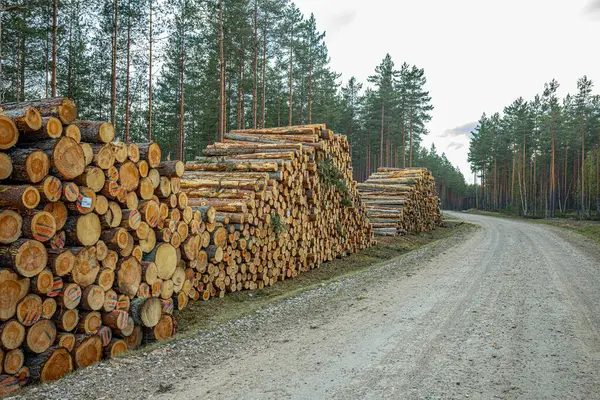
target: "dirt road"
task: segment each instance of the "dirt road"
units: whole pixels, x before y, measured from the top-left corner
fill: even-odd
[[[200,334],[167,347],[95,367],[93,371],[76,374],[58,385],[43,386],[28,394],[32,397],[64,397],[100,394],[110,398],[219,399],[343,399],[470,398],[585,399],[600,398],[600,246],[576,234],[539,224],[474,215],[452,214],[481,226],[479,230],[432,245],[424,249],[269,307],[214,334]],[[122,380],[117,387],[116,376]]]

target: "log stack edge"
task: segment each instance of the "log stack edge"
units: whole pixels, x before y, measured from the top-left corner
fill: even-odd
[[[361,198],[366,207],[368,215],[372,223],[374,234],[382,236],[393,236],[430,231],[443,224],[440,206],[440,200],[437,195],[434,177],[426,168],[380,168],[363,183],[358,184]]]

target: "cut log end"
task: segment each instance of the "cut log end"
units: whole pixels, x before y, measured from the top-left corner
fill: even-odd
[[[0,149],[5,150],[10,148],[14,146],[17,142],[19,137],[19,133],[15,124],[9,117],[0,114]]]
[[[23,277],[32,277],[38,275],[44,268],[46,266],[48,257],[47,252],[43,245],[39,242],[34,240],[25,240],[20,244],[15,257],[15,263],[14,267]]]
[[[3,180],[9,178],[13,171],[13,166],[11,157],[8,154],[4,153],[0,153],[0,180]]]
[[[0,212],[0,243],[5,244],[9,244],[14,242],[21,236],[22,232],[22,217],[17,212],[10,210],[5,210]]]
[[[53,153],[53,163],[56,168],[65,179],[73,179],[83,173],[85,168],[85,155],[81,146],[74,140],[68,137],[62,137],[55,145]]]

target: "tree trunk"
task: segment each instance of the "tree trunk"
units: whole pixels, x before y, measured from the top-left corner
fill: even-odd
[[[152,33],[153,35],[152,28],[152,0],[150,0],[149,3],[149,74],[148,78],[149,88],[148,111],[148,131],[147,135],[148,137],[148,141],[152,141],[152,102],[153,98],[152,75],[152,64],[153,60],[152,55]]]
[[[257,93],[258,81],[257,83],[258,75],[257,65],[258,51],[258,27],[257,23],[258,7],[258,0],[254,0],[254,4],[253,23],[254,27],[253,46],[253,107],[252,105],[253,113],[253,129],[257,129],[257,108],[258,104]]]
[[[384,159],[384,125],[385,107],[384,103],[382,100],[381,109],[381,119],[380,124],[381,122],[380,133],[380,160],[379,164],[382,168],[383,167]]]
[[[586,215],[585,194],[585,121],[584,112],[582,112],[581,119],[581,139],[582,143],[581,147],[582,151],[581,156],[581,180],[580,178],[581,184],[581,209],[582,215]]]
[[[410,119],[410,127],[409,138],[410,142],[409,147],[409,168],[412,168],[412,163],[413,143],[413,118],[412,107],[410,113],[411,114]]]
[[[405,131],[404,112],[404,108],[402,111],[401,123],[402,123],[402,144],[401,148],[402,150],[402,168],[406,168],[406,155],[405,146],[406,142],[405,137]]]
[[[52,75],[51,79],[52,97],[57,97],[57,90],[56,86],[57,74],[57,33],[58,25],[57,27],[58,9],[58,0],[53,0],[53,15],[52,38]]]
[[[131,13],[130,0],[128,0],[128,14],[127,37],[127,47],[126,51],[127,55],[126,66],[126,83],[125,106],[125,142],[129,142],[130,118],[130,57],[131,35]]]
[[[180,160],[184,160],[184,111],[185,97],[184,93],[185,89],[184,81],[185,59],[185,29],[184,18],[185,6],[183,7],[181,18],[182,18],[181,25],[181,44],[180,77],[180,91],[181,99],[180,97],[179,118],[179,135],[178,158]]]
[[[291,28],[290,51],[290,57],[289,80],[289,110],[288,125],[292,127],[293,97],[293,54],[294,48],[293,44],[294,36],[294,27],[293,23]]]
[[[555,115],[553,110],[552,112],[552,135],[551,142],[550,179],[551,180],[550,185],[550,216],[553,217],[555,216],[556,188],[555,159],[555,125],[554,127],[555,119]]]
[[[116,71],[117,67],[117,45],[118,23],[118,0],[114,0],[114,15],[113,34],[112,57],[112,68],[111,91],[111,122],[114,126],[116,123],[116,104],[117,100],[116,95],[117,75]]]
[[[219,119],[220,123],[219,128],[220,141],[223,141],[223,137],[225,132],[225,79],[224,58],[223,35],[223,0],[219,0],[219,37],[220,59],[220,104]]]
[[[266,58],[267,54],[267,23],[265,20],[265,25],[263,29],[263,60],[262,83],[262,103],[261,124],[261,128],[265,128],[266,108],[266,82],[267,60]]]

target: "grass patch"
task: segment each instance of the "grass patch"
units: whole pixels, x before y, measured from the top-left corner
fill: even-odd
[[[175,312],[175,316],[178,322],[178,331],[184,335],[200,330],[209,330],[214,326],[241,318],[275,301],[296,296],[319,285],[356,273],[376,265],[420,248],[428,244],[450,236],[468,228],[470,224],[448,222],[446,227],[439,228],[432,232],[400,237],[385,237],[377,239],[377,245],[356,254],[324,264],[317,268],[301,274],[296,279],[289,279],[270,287],[254,291],[244,291],[230,294],[221,299],[212,299],[206,302],[199,302],[191,303],[185,310]]]
[[[585,221],[570,219],[545,219],[538,222],[548,225],[555,226],[562,228],[570,230],[583,235],[592,239],[600,243],[600,222],[596,221]]]

